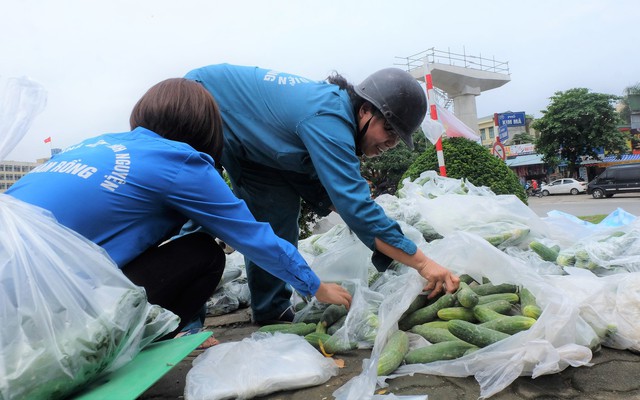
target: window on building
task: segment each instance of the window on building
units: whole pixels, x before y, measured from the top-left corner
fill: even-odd
[[[494,129],[493,127],[489,127],[488,130],[489,128],[489,138],[491,139],[495,138]]]
[[[485,128],[481,128],[483,129],[480,129],[481,139],[481,141],[485,141],[486,139],[486,135]]]

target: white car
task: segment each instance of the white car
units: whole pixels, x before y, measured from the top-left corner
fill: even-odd
[[[570,178],[565,178],[561,179],[557,179],[546,185],[544,183],[541,187],[541,191],[544,196],[555,194],[569,194],[576,195],[580,193],[585,193],[587,188],[587,184],[578,180]]]

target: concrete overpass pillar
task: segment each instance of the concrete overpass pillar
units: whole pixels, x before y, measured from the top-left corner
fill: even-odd
[[[453,94],[452,96],[454,107],[456,117],[466,125],[479,134],[477,118],[476,96],[480,95],[481,91],[479,87],[471,87],[467,86],[459,93]]]

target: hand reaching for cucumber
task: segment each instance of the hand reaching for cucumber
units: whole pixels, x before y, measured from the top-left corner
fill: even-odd
[[[432,292],[428,296],[429,299],[439,296],[443,292],[452,293],[457,290],[460,282],[459,277],[447,269],[428,257],[419,249],[412,255],[407,253],[376,238],[375,241],[376,247],[379,251],[397,261],[416,269],[428,282],[424,290]]]
[[[352,296],[346,289],[339,285],[334,283],[321,283],[319,287],[315,294],[317,300],[323,303],[344,305],[348,310],[351,304]]]

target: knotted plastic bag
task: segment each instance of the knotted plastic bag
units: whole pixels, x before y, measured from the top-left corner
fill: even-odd
[[[208,349],[194,360],[193,367],[186,376],[185,399],[193,400],[248,399],[282,390],[289,390],[322,384],[338,373],[338,367],[331,358],[326,358],[302,337],[297,335],[277,333],[255,333],[251,336],[239,342],[224,343]]]

